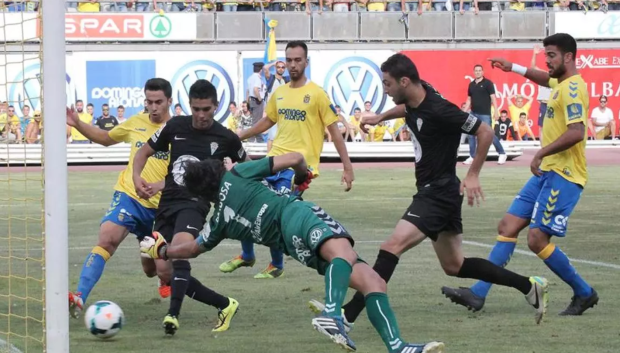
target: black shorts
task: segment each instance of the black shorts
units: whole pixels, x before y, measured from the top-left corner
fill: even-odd
[[[154,230],[160,233],[169,244],[175,235],[182,232],[189,233],[196,239],[204,226],[208,212],[204,212],[203,209],[197,207],[195,208],[180,208],[172,210],[162,210],[162,212],[157,212],[154,224]]]
[[[461,234],[463,230],[461,213],[462,209],[463,196],[460,195],[460,180],[449,178],[434,182],[427,186],[419,188],[417,194],[413,196],[413,200],[402,218],[407,221],[416,226],[421,232],[434,241],[436,241],[439,233],[447,231]]]

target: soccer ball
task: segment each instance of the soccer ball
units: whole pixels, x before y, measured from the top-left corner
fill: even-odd
[[[120,331],[124,324],[124,313],[118,305],[110,301],[98,301],[90,306],[87,310],[85,316],[85,324],[88,330],[95,336],[99,338],[105,339],[113,337]]]

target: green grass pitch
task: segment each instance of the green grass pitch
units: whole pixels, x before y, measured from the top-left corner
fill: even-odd
[[[611,353],[620,351],[620,263],[618,247],[618,220],[620,201],[617,190],[620,167],[589,167],[591,178],[576,209],[570,218],[568,237],[555,241],[569,256],[582,276],[596,288],[601,298],[600,304],[580,317],[560,317],[556,314],[569,303],[572,291],[532,254],[516,253],[508,268],[527,275],[541,275],[550,279],[550,302],[548,316],[540,326],[535,325],[533,311],[520,293],[509,288],[494,287],[482,312],[474,314],[450,302],[439,293],[441,285],[468,286],[473,281],[447,277],[442,271],[428,240],[404,255],[389,286],[390,299],[399,320],[403,338],[413,341],[443,340],[449,353],[579,353],[584,352]],[[323,278],[288,258],[284,276],[276,280],[255,280],[251,277],[269,262],[268,248],[257,246],[258,261],[255,267],[241,269],[231,274],[219,273],[218,264],[237,254],[241,248],[238,243],[228,242],[192,261],[192,273],[206,285],[239,301],[241,305],[230,330],[215,337],[211,332],[216,318],[216,310],[186,298],[180,319],[181,326],[175,337],[165,339],[161,325],[169,300],[159,300],[155,279],[147,279],[141,271],[137,242],[130,236],[108,263],[104,274],[88,301],[110,300],[119,304],[126,314],[126,325],[118,336],[108,341],[96,339],[86,329],[82,319],[70,321],[72,353],[147,353],[164,351],[197,352],[315,353],[339,352],[338,348],[312,328],[306,304],[309,299],[323,297]],[[42,338],[41,313],[41,284],[35,280],[43,275],[39,263],[24,257],[41,257],[40,228],[41,206],[37,199],[41,194],[40,174],[28,173],[29,181],[21,174],[10,174],[0,174],[0,184],[4,186],[4,195],[0,199],[0,332],[11,332],[10,341],[24,353],[41,352],[41,346],[34,338]],[[343,191],[338,170],[324,170],[306,194],[306,199],[317,203],[347,228],[357,241],[356,249],[370,264],[374,262],[381,241],[386,239],[410,202],[414,189],[413,168],[385,166],[380,168],[357,169],[354,189],[347,194]],[[70,176],[70,288],[75,289],[83,260],[96,241],[99,223],[109,204],[118,172],[97,172],[71,171]],[[530,175],[528,167],[504,167],[483,169],[482,183],[487,199],[481,207],[464,207],[465,245],[465,256],[486,257],[495,238],[497,224],[517,192]],[[386,352],[384,346],[363,313],[351,334],[361,353]],[[517,249],[528,252],[523,233]],[[7,334],[0,334],[0,340],[8,340]],[[462,177],[466,170],[459,167],[459,173]]]

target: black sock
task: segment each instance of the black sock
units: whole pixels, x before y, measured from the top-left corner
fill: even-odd
[[[485,259],[479,258],[465,258],[457,277],[476,279],[495,284],[512,287],[520,291],[525,295],[529,293],[532,285],[528,278],[515,273],[498,266]]]
[[[191,276],[191,265],[186,259],[172,262],[173,269],[171,285],[171,297],[168,315],[178,317],[182,306],[184,296],[188,289]]]
[[[380,251],[373,269],[388,283],[400,259],[397,256],[389,252],[380,249]],[[347,321],[354,322],[363,310],[365,307],[365,297],[359,290],[350,301],[345,305],[343,307]]]
[[[229,306],[230,303],[228,298],[223,296],[216,292],[204,286],[200,281],[193,277],[190,277],[189,285],[186,292],[186,295],[195,300],[208,305],[213,306],[221,310]]]

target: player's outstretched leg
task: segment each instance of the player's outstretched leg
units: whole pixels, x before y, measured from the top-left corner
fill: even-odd
[[[324,242],[320,249],[321,258],[331,262],[325,273],[326,291],[326,298],[325,307],[321,315],[313,320],[313,325],[320,331],[321,327],[326,326],[336,332],[338,337],[345,338],[350,341],[344,329],[341,316],[341,305],[346,293],[346,286],[350,286],[364,294],[370,320],[381,337],[390,353],[402,352],[429,353],[437,353],[442,352],[444,347],[443,343],[437,342],[426,344],[407,344],[401,337],[397,321],[389,303],[386,291],[387,287],[385,281],[365,263],[359,262],[357,254],[353,249],[349,239],[339,238],[341,239],[330,239]],[[351,350],[356,348],[345,342],[342,346]],[[321,319],[330,324],[322,324]]]
[[[462,240],[462,235],[452,233],[444,232],[439,234],[433,245],[442,267],[447,275],[462,278],[467,278],[478,279],[487,282],[514,288],[522,292],[525,296],[527,301],[536,309],[535,320],[538,325],[546,313],[548,301],[548,284],[547,280],[541,277],[525,277],[498,266],[485,259],[477,258],[467,258],[463,256],[461,248]]]
[[[410,222],[401,219],[397,224],[391,236],[382,245],[373,268],[385,282],[389,282],[402,254],[422,242],[426,237],[420,232]],[[343,306],[345,323],[347,330],[351,329],[356,319],[365,308],[366,302],[364,294],[358,291],[348,303]],[[313,299],[309,304],[310,309],[316,313],[322,311],[322,303]]]
[[[569,305],[560,315],[565,315],[576,316],[581,315],[587,310],[597,305],[599,300],[597,292],[580,276],[570,262],[569,258],[561,251],[559,247],[549,241],[549,236],[543,232],[540,228],[530,229],[528,236],[528,244],[531,250],[536,253],[541,260],[559,277],[573,289],[574,294]]]
[[[97,244],[87,256],[83,264],[76,292],[69,293],[69,306],[71,316],[75,318],[79,317],[83,308],[84,304],[87,300],[90,293],[101,277],[106,263],[114,253],[120,244],[128,234],[128,230],[124,227],[108,221],[102,223],[99,233],[99,239]]]
[[[191,266],[188,260],[173,260],[172,266],[173,270],[171,285],[171,296],[169,310],[163,322],[164,330],[167,335],[174,335],[180,326],[178,319],[185,294],[193,299],[208,305],[216,307],[219,311],[218,316],[218,322],[212,331],[215,332],[220,332],[228,330],[231,321],[238,309],[239,303],[234,299],[225,297],[213,291],[201,284],[198,280],[191,276]],[[194,242],[193,234],[181,232],[176,234],[171,242],[173,246],[189,242]]]
[[[491,263],[501,267],[506,267],[510,260],[516,247],[518,233],[530,224],[529,217],[523,218],[507,213],[499,223],[497,241],[490,253],[488,259]],[[442,293],[453,302],[462,305],[475,312],[480,310],[484,307],[485,300],[493,284],[482,281],[477,281],[471,288],[464,287],[456,288],[446,287],[442,287]]]

